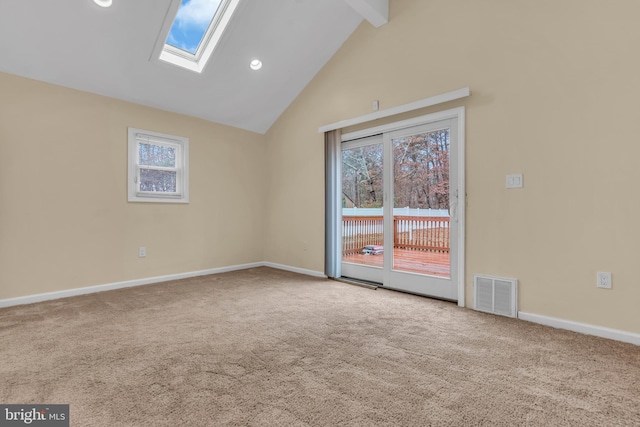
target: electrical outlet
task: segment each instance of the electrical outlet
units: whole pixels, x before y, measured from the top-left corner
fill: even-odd
[[[611,289],[612,287],[612,276],[610,272],[597,272],[597,288]]]
[[[139,247],[139,257],[146,257],[146,247]]]
[[[522,188],[523,186],[523,175],[521,174],[512,174],[506,176],[506,186],[508,189],[513,188]]]

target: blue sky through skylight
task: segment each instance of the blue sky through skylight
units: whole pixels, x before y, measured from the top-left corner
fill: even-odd
[[[193,54],[196,52],[222,0],[181,0],[181,4],[168,36],[166,43],[177,48]]]

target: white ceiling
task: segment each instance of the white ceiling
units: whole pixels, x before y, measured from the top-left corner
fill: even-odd
[[[203,72],[199,74],[158,60],[152,55],[172,0],[113,0],[113,6],[107,9],[96,6],[92,0],[0,0],[0,71],[188,115],[261,133],[267,130],[364,19],[344,0],[242,0],[224,36]],[[248,66],[250,59],[259,57],[265,65],[259,72],[251,71]]]

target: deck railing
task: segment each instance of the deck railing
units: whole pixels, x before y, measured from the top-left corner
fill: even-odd
[[[401,216],[394,216],[394,248],[426,251],[445,252],[449,252],[450,232],[450,217],[423,217]]]
[[[342,221],[342,231],[343,255],[349,255],[359,253],[365,245],[382,245],[383,239],[383,216],[343,216]]]
[[[428,217],[406,216],[394,216],[394,248],[422,251],[441,252],[448,253],[450,237],[450,217]],[[383,245],[383,216],[343,216],[342,233],[343,239],[343,256],[359,253],[365,245]]]

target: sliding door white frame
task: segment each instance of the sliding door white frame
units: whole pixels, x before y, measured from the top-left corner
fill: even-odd
[[[457,213],[459,232],[458,234],[457,247],[461,249],[457,251],[457,270],[458,306],[465,307],[465,221],[466,199],[465,176],[465,107],[458,107],[452,109],[421,116],[414,118],[344,134],[340,137],[342,141],[348,141],[405,128],[447,119],[456,118],[457,120],[458,147],[457,154],[457,176],[459,196],[459,201],[457,205]],[[341,235],[336,235],[336,239],[341,240]],[[340,233],[340,230],[333,231]]]

